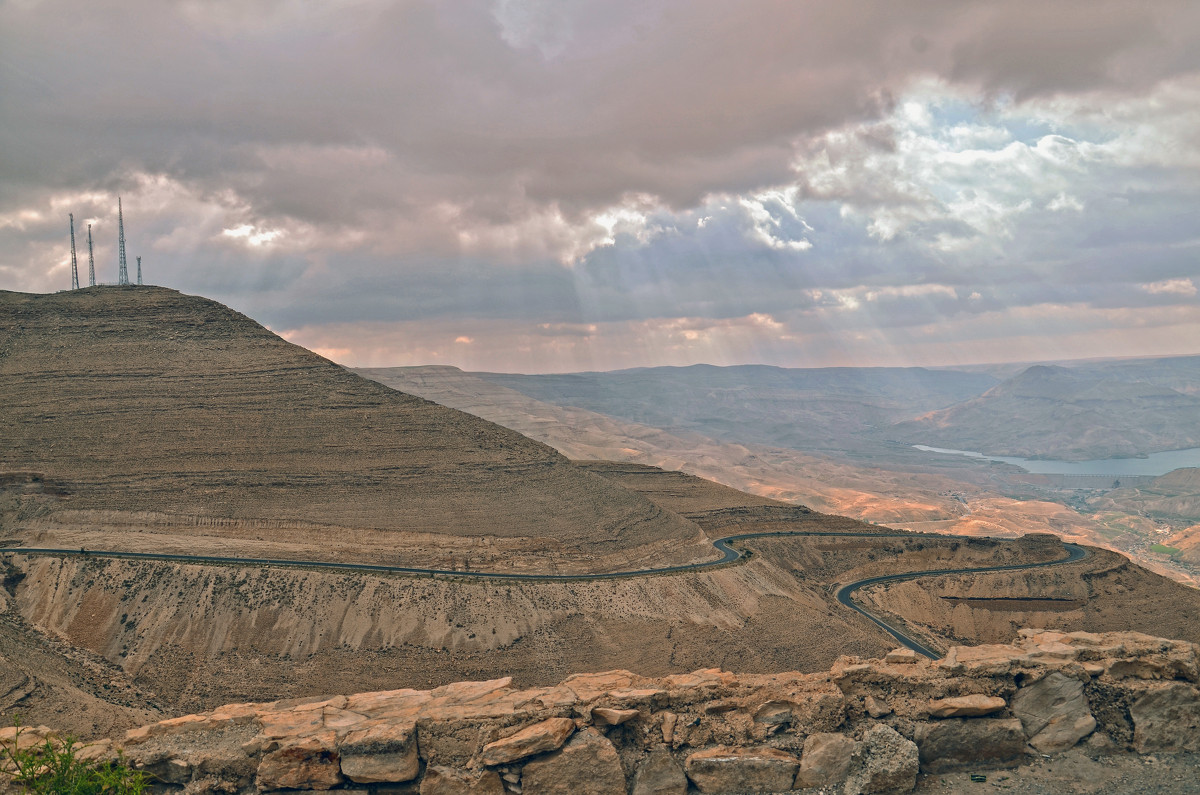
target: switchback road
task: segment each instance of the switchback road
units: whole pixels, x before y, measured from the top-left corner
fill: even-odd
[[[550,582],[571,582],[628,578],[692,572],[730,565],[748,558],[750,554],[734,548],[731,544],[756,538],[796,536],[819,537],[916,538],[952,539],[952,536],[905,532],[883,533],[854,533],[807,531],[781,531],[737,534],[714,540],[712,545],[723,555],[717,559],[696,563],[645,569],[591,574],[537,574],[489,572],[333,562],[261,558],[249,558],[81,549],[8,547],[0,549],[0,556],[24,555],[144,560],[206,565],[241,565],[318,569],[463,579],[512,580]],[[1075,562],[1087,556],[1087,550],[1074,544],[1063,543],[1069,554],[1065,558],[1050,561],[989,567],[930,570],[873,577],[841,586],[834,595],[841,604],[865,616],[905,646],[932,659],[937,659],[939,655],[855,602],[852,595],[859,588],[880,583],[913,579],[928,576],[1022,570]]]

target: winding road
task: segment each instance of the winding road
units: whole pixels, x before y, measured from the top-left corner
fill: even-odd
[[[883,533],[858,533],[807,531],[778,531],[738,534],[716,539],[711,543],[723,556],[710,561],[654,568],[591,574],[532,574],[454,570],[367,564],[263,558],[249,558],[81,549],[9,547],[0,548],[0,556],[26,555],[144,560],[191,564],[246,565],[320,569],[463,579],[515,580],[550,582],[571,582],[629,578],[692,572],[731,565],[749,558],[750,554],[737,549],[731,544],[751,539],[794,536],[806,537],[924,538],[953,539],[952,536],[905,532]],[[852,594],[860,588],[880,583],[908,580],[929,576],[1023,570],[1064,564],[1082,560],[1090,553],[1085,548],[1064,542],[1069,555],[1060,559],[1042,562],[973,568],[927,570],[868,578],[839,587],[834,596],[842,605],[863,615],[906,647],[931,659],[938,659],[939,655],[855,602]]]

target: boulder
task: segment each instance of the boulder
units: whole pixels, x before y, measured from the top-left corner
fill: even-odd
[[[795,788],[812,788],[840,783],[847,777],[851,761],[856,744],[853,739],[839,733],[816,733],[806,738],[800,761],[800,767],[795,779]]]
[[[686,775],[701,793],[770,793],[784,791],[792,788],[800,762],[791,754],[771,747],[747,748],[718,747],[690,754],[685,761]]]
[[[550,718],[528,726],[510,736],[485,745],[481,754],[481,761],[486,765],[496,765],[503,764],[544,752],[558,749],[575,730],[575,722],[568,718]]]
[[[625,795],[625,776],[616,750],[610,741],[594,729],[588,728],[580,731],[558,751],[528,762],[522,770],[521,779],[522,792],[526,795]]]
[[[1180,682],[1171,682],[1151,687],[1130,706],[1129,712],[1134,725],[1133,745],[1140,754],[1155,751],[1200,751],[1200,690],[1193,686]]]
[[[929,705],[930,714],[934,717],[940,718],[959,717],[973,717],[987,715],[1004,709],[1006,703],[1003,698],[978,694],[944,698],[931,701]]]
[[[1021,722],[1016,718],[976,718],[972,719],[951,719],[934,723],[918,725],[915,738],[919,749],[921,771],[931,773],[938,773],[974,767],[998,766],[1019,761],[1026,753],[1026,738]]]
[[[426,771],[420,786],[419,795],[505,795],[505,790],[499,774],[494,771],[467,771],[441,766],[431,766]]]
[[[355,730],[345,735],[338,747],[342,773],[356,783],[398,783],[414,779],[419,771],[418,747],[415,737],[415,722],[406,721],[402,722],[381,722],[367,728]]]
[[[260,790],[289,789],[330,789],[343,781],[340,771],[339,758],[333,747],[335,740],[335,732],[330,731],[299,739],[263,756],[257,770],[257,785]]]
[[[685,795],[688,787],[688,782],[682,768],[665,747],[656,746],[638,768],[634,777],[632,795]]]
[[[1048,754],[1064,751],[1072,747],[1094,730],[1096,723],[1083,692],[1082,682],[1053,671],[1035,684],[1020,688],[1012,699],[1011,711],[1020,720],[1031,745],[1039,751]]]
[[[887,725],[877,725],[866,732],[852,754],[849,773],[844,790],[847,795],[864,795],[868,793],[890,793],[911,791],[915,787],[919,766],[918,750],[915,744]]]

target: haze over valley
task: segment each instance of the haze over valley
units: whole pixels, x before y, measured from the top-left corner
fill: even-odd
[[[1194,395],[1200,393],[1200,356],[1042,366],[974,370],[859,368],[800,370],[766,367],[693,367],[541,376],[462,372],[452,368],[374,368],[358,372],[387,384],[487,418],[550,444],[571,458],[630,460],[690,472],[750,491],[881,524],[970,535],[1015,535],[1030,531],[1049,532],[1127,552],[1151,568],[1193,585],[1199,583],[1189,529],[1200,521],[1193,467],[1152,476],[1122,477],[1120,459],[1097,463],[1099,475],[1087,477],[1029,475],[1016,466],[916,450],[914,444],[936,444],[988,454],[1070,460],[1141,456],[1193,446],[1200,415]],[[1183,547],[1171,545],[1177,533]]]

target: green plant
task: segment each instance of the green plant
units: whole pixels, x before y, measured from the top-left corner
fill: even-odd
[[[16,733],[11,742],[0,742],[0,762],[13,782],[23,787],[25,792],[61,795],[138,795],[144,791],[147,784],[144,773],[130,769],[123,761],[93,763],[78,759],[75,749],[76,741],[72,736],[61,740],[46,739],[39,745],[21,747],[22,730],[19,722],[15,722]]]

